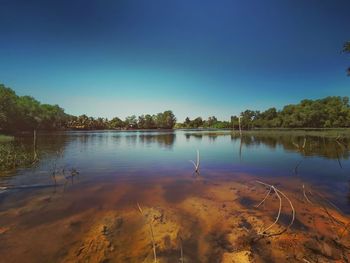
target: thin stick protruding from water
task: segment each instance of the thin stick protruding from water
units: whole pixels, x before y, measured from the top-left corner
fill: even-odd
[[[153,229],[152,222],[147,220],[146,216],[145,216],[141,207],[137,201],[137,206],[139,211],[144,218],[147,224],[149,225],[150,229],[150,236],[151,236],[153,252],[154,260],[155,263],[157,262],[156,248],[156,244],[155,242]]]
[[[274,186],[265,183],[260,181],[255,181],[258,183],[263,185],[269,189],[269,190],[262,201],[261,201],[257,207],[264,203],[265,201],[272,191],[275,193],[279,200],[279,206],[278,213],[275,220],[272,224],[261,231],[260,232],[261,235],[271,237],[269,236],[274,236],[282,234],[290,228],[294,222],[295,218],[295,210],[293,204],[289,198],[281,191]],[[266,231],[272,228],[278,221],[279,220],[282,208],[282,200],[281,196],[285,198],[288,202],[291,208],[292,212],[292,218],[288,226],[279,232],[275,233],[266,234]]]
[[[238,117],[239,125],[239,131],[241,137],[242,135],[241,122],[241,116]]]
[[[307,202],[310,202],[308,203],[313,204],[309,199],[306,194],[305,189],[305,185],[303,184],[302,186],[303,190],[303,194]]]
[[[179,240],[180,238],[180,262],[182,263],[186,262],[184,261],[183,250],[182,239],[180,236]]]
[[[194,165],[195,171],[197,173],[199,172],[200,158],[200,154],[198,148],[197,151],[197,158],[196,163],[192,160],[189,161]]]

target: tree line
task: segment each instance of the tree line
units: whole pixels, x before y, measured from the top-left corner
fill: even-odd
[[[187,117],[183,123],[177,123],[175,127],[178,128],[184,128],[184,129],[188,128],[192,129],[201,128],[207,128],[220,129],[231,128],[233,127],[232,122],[228,121],[222,121],[218,120],[215,116],[210,116],[207,120],[203,120],[202,117],[198,117],[192,120],[188,117]]]
[[[312,100],[306,99],[297,104],[292,104],[284,106],[283,109],[278,111],[275,107],[262,112],[247,110],[241,113],[241,124],[244,129],[257,128],[329,128],[350,127],[350,113],[349,98],[347,97],[331,96],[322,99]],[[233,120],[237,126],[237,117]]]
[[[11,89],[0,83],[0,132],[14,133],[15,132],[39,130],[53,130],[76,129],[84,129],[88,130],[97,129],[171,129],[175,126],[176,118],[171,110],[152,115],[142,115],[137,117],[134,115],[128,117],[123,120],[117,117],[110,120],[103,118],[95,118],[84,115],[79,116],[75,116],[65,113],[63,109],[57,105],[42,104],[31,96],[19,96]]]
[[[12,89],[0,84],[0,131],[9,133],[14,132],[38,130],[84,129],[88,130],[97,129],[161,129],[184,128],[214,128],[221,129],[225,128],[238,129],[240,124],[242,129],[265,128],[327,128],[350,127],[350,112],[349,97],[332,96],[321,99],[313,100],[306,99],[297,104],[286,105],[280,111],[273,107],[264,111],[252,110],[246,110],[240,113],[239,116],[232,116],[229,121],[220,121],[214,115],[205,120],[201,116],[191,120],[188,116],[183,123],[176,123],[176,118],[171,110],[160,113],[151,115],[150,114],[142,115],[137,117],[134,115],[127,117],[123,120],[117,117],[110,120],[103,118],[94,118],[86,115],[74,116],[65,113],[63,109],[57,105],[42,104],[31,96],[18,96]]]
[[[203,120],[200,116],[192,120],[188,117],[186,118],[184,122],[176,125],[177,128],[231,128],[238,129],[240,124],[242,129],[265,128],[329,128],[350,127],[350,113],[349,98],[347,97],[331,96],[322,99],[312,100],[306,99],[297,104],[292,104],[284,106],[282,110],[278,110],[273,107],[261,112],[257,110],[246,110],[241,112],[239,116],[232,116],[230,121],[220,121],[214,116],[210,117],[206,120]]]
[[[106,118],[98,118],[88,117],[87,115],[75,116],[69,116],[69,117],[66,123],[66,127],[72,129],[85,129],[89,130],[96,129],[171,129],[175,126],[176,120],[175,116],[172,111],[168,110],[161,113],[151,115],[149,114],[143,115],[136,117],[136,115],[128,116],[123,120],[117,117],[110,120]]]

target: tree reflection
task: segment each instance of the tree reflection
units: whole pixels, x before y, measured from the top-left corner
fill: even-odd
[[[172,148],[173,144],[174,144],[176,135],[173,133],[161,133],[159,134],[140,134],[139,137],[139,142],[145,144],[151,144],[156,143],[161,147]]]
[[[334,138],[330,138],[317,136],[307,136],[283,135],[266,135],[261,134],[247,135],[243,134],[241,138],[238,133],[231,135],[231,140],[235,141],[239,141],[242,145],[247,147],[256,146],[261,144],[272,149],[276,149],[278,146],[282,146],[286,151],[294,152],[298,152],[304,156],[319,156],[328,158],[338,160],[340,167],[341,165],[341,159],[349,159],[349,151],[348,149],[349,141],[346,137],[340,141]]]

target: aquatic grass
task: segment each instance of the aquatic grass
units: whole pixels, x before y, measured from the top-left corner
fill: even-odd
[[[0,144],[0,170],[7,170],[14,169],[20,166],[25,166],[32,165],[32,154],[28,153],[28,151],[22,146],[24,145],[16,145],[13,143],[2,143],[4,144]]]
[[[14,140],[14,137],[12,136],[0,134],[0,143],[12,141]]]

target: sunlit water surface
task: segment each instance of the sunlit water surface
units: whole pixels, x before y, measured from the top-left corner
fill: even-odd
[[[335,196],[335,201],[346,210],[350,212],[348,204],[350,165],[348,147],[344,142],[340,144],[336,140],[318,137],[307,137],[304,149],[304,137],[297,137],[290,135],[277,136],[264,134],[240,137],[229,132],[191,131],[166,131],[162,132],[146,131],[129,131],[123,132],[115,131],[69,132],[50,134],[43,134],[39,136],[38,150],[40,154],[40,162],[32,168],[18,169],[3,180],[2,184],[19,185],[47,184],[52,183],[52,171],[64,169],[68,178],[72,170],[80,172],[76,179],[76,184],[82,183],[97,184],[101,181],[114,181],[121,178],[125,180],[147,180],[147,177],[170,177],[189,176],[193,175],[193,165],[189,160],[196,160],[196,150],[200,151],[200,177],[216,176],[220,172],[234,179],[236,174],[243,173],[254,175],[263,178],[280,177],[280,183],[292,177],[298,177],[305,181],[320,187],[328,188]],[[31,141],[25,141],[30,147]]]
[[[208,131],[84,131],[39,134],[37,151],[39,155],[39,162],[30,167],[17,169],[3,174],[1,181],[3,187],[10,186],[0,192],[0,211],[5,212],[22,206],[24,217],[16,222],[19,228],[36,226],[45,222],[52,222],[71,215],[76,212],[90,209],[115,208],[134,205],[138,202],[143,203],[141,193],[151,187],[155,182],[159,182],[162,187],[164,198],[171,203],[182,199],[186,194],[195,192],[188,180],[195,178],[207,179],[214,183],[224,179],[234,181],[254,178],[267,182],[271,180],[283,186],[295,182],[302,182],[313,188],[325,192],[344,213],[350,213],[349,198],[350,187],[349,182],[350,163],[347,141],[338,142],[334,139],[307,136],[298,137],[291,134],[277,135],[260,134],[240,137],[237,133]],[[54,213],[39,209],[27,214],[23,210],[27,200],[48,193],[58,200],[65,200],[63,205],[58,201],[54,205]],[[193,165],[189,160],[196,160],[197,148],[200,154],[200,173],[195,175]],[[117,202],[109,201],[113,195],[117,196],[117,185],[126,191]],[[31,150],[31,140],[27,138],[16,143],[23,143]],[[13,218],[4,216],[0,221],[4,225],[9,224]],[[0,246],[1,251],[8,251],[9,247],[4,247]]]

